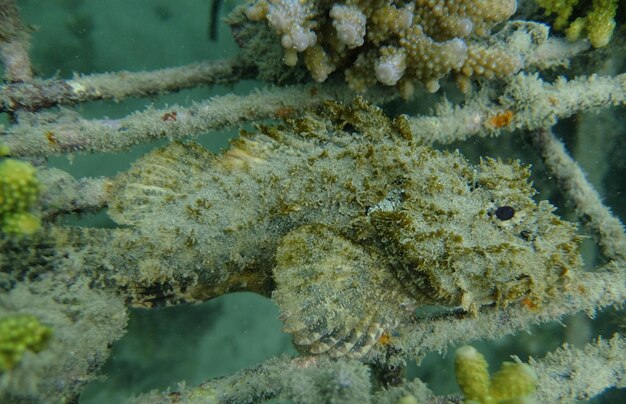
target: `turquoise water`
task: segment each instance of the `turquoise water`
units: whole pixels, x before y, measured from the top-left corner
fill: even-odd
[[[80,398],[81,403],[121,402],[131,396],[157,389],[175,388],[179,382],[195,385],[211,378],[227,375],[285,353],[295,355],[290,336],[282,332],[277,307],[270,299],[249,293],[237,293],[199,304],[151,310],[131,309],[127,334],[113,345],[110,356],[101,370],[102,378],[89,384]],[[20,0],[19,4],[24,21],[32,27],[31,56],[35,74],[43,78],[69,78],[76,74],[147,70],[177,66],[199,61],[225,59],[237,55],[238,49],[226,24],[220,23],[217,42],[209,39],[210,1],[112,0],[62,0],[50,1]],[[582,114],[559,123],[556,129],[599,191],[605,202],[623,221],[626,216],[624,197],[626,190],[626,129],[623,106],[598,113]],[[567,341],[582,343],[596,335],[608,335],[623,325],[622,312],[608,311],[592,321],[582,315],[566,319],[565,326],[553,324],[534,330],[532,334],[475,344],[494,366],[514,354],[525,360],[529,355],[540,356]],[[89,102],[73,108],[86,118],[119,118],[152,105],[157,108],[173,104],[186,105],[217,95],[232,93],[247,94],[268,84],[252,81],[246,81],[233,85],[218,85],[150,98]],[[136,146],[127,152],[114,154],[77,155],[50,158],[49,164],[67,171],[76,177],[110,176],[127,169],[136,158],[167,141],[163,140],[150,144]],[[519,136],[509,134],[506,143],[491,139],[481,139],[451,146],[462,148],[470,160],[477,161],[480,155],[496,155],[506,158],[519,158],[541,171],[542,163]],[[453,354],[431,353],[418,368],[408,360],[408,377],[419,376],[438,394],[459,393],[454,381]],[[438,97],[445,92],[455,101],[463,98],[452,86],[445,86],[441,93],[408,102],[395,102],[385,107],[392,113],[426,113]],[[541,198],[553,201],[570,220],[574,220],[570,209],[549,179],[539,175],[533,179]],[[237,135],[237,128],[201,135],[196,141],[216,152],[228,147],[228,139]],[[114,225],[105,213],[63,218],[67,223],[98,227],[110,227]],[[589,62],[596,71],[625,72],[624,58],[606,54],[613,65]],[[597,262],[597,252],[591,239],[584,240],[587,265],[591,267]],[[624,52],[624,28],[616,35],[614,52]],[[597,402],[620,402],[619,392],[612,391]],[[235,6],[233,1],[223,4],[223,15]],[[0,123],[9,126],[9,118],[3,113]],[[610,134],[598,141],[595,136],[600,133]]]

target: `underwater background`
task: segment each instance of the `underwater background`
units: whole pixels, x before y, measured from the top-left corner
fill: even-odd
[[[31,59],[35,76],[69,78],[76,74],[147,70],[177,66],[198,61],[226,59],[237,54],[238,50],[226,23],[218,23],[217,38],[210,39],[212,1],[204,0],[106,0],[19,0],[23,21],[32,26]],[[89,385],[81,396],[80,403],[123,402],[131,396],[157,389],[175,388],[180,381],[192,385],[255,365],[278,355],[296,353],[289,335],[282,332],[277,307],[270,299],[250,293],[234,293],[200,304],[150,310],[131,309],[127,334],[113,345],[109,359],[101,370],[102,377]],[[558,122],[556,130],[613,212],[623,221],[626,217],[626,110],[622,106],[610,110],[583,114]],[[493,368],[514,354],[525,360],[530,356],[540,357],[565,342],[582,345],[597,335],[609,336],[624,325],[622,310],[607,310],[592,321],[582,314],[568,318],[561,324],[551,324],[533,329],[533,333],[472,344],[488,358]],[[73,108],[86,118],[123,117],[150,104],[159,109],[171,104],[186,105],[217,95],[232,93],[246,94],[270,84],[247,80],[231,85],[212,85],[146,99],[127,98],[118,102],[98,101],[65,108]],[[168,141],[161,141],[134,147],[129,152],[112,154],[79,154],[69,157],[51,157],[48,164],[64,169],[76,177],[111,176],[126,169],[142,154]],[[495,139],[479,139],[446,147],[461,149],[471,162],[484,155],[518,158],[541,172],[542,163],[520,136],[510,133]],[[408,360],[408,378],[419,377],[437,394],[460,393],[454,379],[453,353],[455,346],[446,353],[431,353],[416,367]],[[437,94],[425,94],[407,102],[397,101],[383,107],[389,113],[427,113],[432,103],[444,95],[454,102],[461,102],[463,95],[452,85],[444,84]],[[540,193],[536,199],[548,199],[559,208],[558,214],[571,214],[558,190],[547,178],[534,178],[534,184]],[[228,147],[228,140],[238,135],[238,128],[199,136],[196,141],[216,152]],[[97,227],[116,226],[104,213],[64,217],[64,223]],[[592,402],[621,403],[626,395],[612,389]],[[584,241],[586,266],[592,267],[598,264],[594,243]],[[625,72],[626,53],[609,55],[615,62],[610,73]],[[613,39],[622,46],[613,46],[613,52],[625,50],[623,28]],[[233,0],[222,3],[220,13],[223,17],[238,4]],[[0,124],[9,125],[8,116],[2,114]],[[595,133],[599,136],[579,136],[581,131]]]
[[[102,370],[103,378],[92,383],[81,396],[81,403],[123,402],[134,394],[165,388],[184,380],[189,384],[198,384],[206,379],[226,375],[258,363],[281,353],[294,353],[289,335],[282,333],[277,308],[269,299],[250,293],[240,293],[225,296],[202,304],[152,310],[132,309],[126,336],[115,344],[108,362]],[[238,52],[227,24],[219,23],[218,41],[209,40],[211,2],[202,0],[177,2],[146,0],[132,1],[56,0],[51,1],[18,1],[23,20],[33,26],[31,56],[35,74],[39,76],[70,78],[75,73],[87,74],[124,70],[150,70],[181,65],[202,60],[226,59]],[[149,100],[128,98],[120,102],[91,102],[76,107],[85,118],[122,117],[151,103],[158,108],[170,104],[186,105],[212,96],[230,93],[248,93],[261,83],[245,82],[234,85],[187,90]],[[80,155],[50,159],[50,164],[63,169],[78,177],[113,175],[130,167],[131,162],[149,150],[167,141],[138,146],[126,153]],[[216,152],[228,146],[228,139],[237,135],[238,128],[227,131],[217,131],[195,140]],[[116,225],[104,213],[65,218],[71,224],[104,227]],[[222,6],[222,15],[235,5],[231,2]]]

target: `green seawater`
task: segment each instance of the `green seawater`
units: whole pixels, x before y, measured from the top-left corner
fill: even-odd
[[[132,396],[154,390],[176,389],[178,382],[196,385],[211,378],[228,375],[282,354],[296,355],[290,336],[282,332],[278,308],[270,299],[250,293],[235,293],[200,304],[154,309],[131,309],[127,335],[113,344],[110,355],[100,372],[103,377],[90,383],[80,397],[80,404],[123,402]],[[19,0],[23,20],[32,27],[31,56],[35,75],[44,78],[69,78],[76,74],[150,70],[183,65],[197,61],[228,59],[239,52],[226,23],[219,22],[216,40],[209,39],[212,0]],[[604,201],[622,221],[626,220],[626,113],[623,106],[596,113],[584,114],[560,121],[555,129],[599,191]],[[566,342],[581,344],[598,335],[609,336],[624,324],[622,310],[607,310],[592,320],[581,314],[564,320],[563,324],[551,323],[525,334],[473,344],[487,357],[493,368],[514,353],[524,360],[531,356],[540,357]],[[217,85],[193,89],[151,98],[131,98],[118,101],[99,101],[64,107],[73,109],[86,118],[120,118],[151,105],[158,109],[173,104],[186,105],[227,93],[246,94],[270,84],[253,81],[244,81],[233,85]],[[76,177],[111,176],[127,169],[135,159],[167,140],[143,144],[123,153],[111,154],[82,154],[48,158],[49,165],[61,168]],[[483,155],[520,159],[532,165],[539,173],[543,164],[521,137],[508,133],[505,138],[473,140],[448,147],[459,148],[475,163]],[[446,353],[430,353],[418,366],[408,357],[407,378],[420,377],[438,394],[460,393],[454,381],[453,347]],[[451,101],[462,103],[463,97],[453,85],[445,83],[439,93],[404,102],[397,101],[383,107],[390,113],[428,113],[433,104],[445,94]],[[540,199],[550,199],[567,219],[576,220],[550,177],[535,177]],[[237,128],[199,135],[196,141],[216,152],[228,147],[228,140],[238,135]],[[96,214],[63,217],[67,224],[106,228],[116,226],[103,211]],[[583,243],[584,257],[589,268],[597,264],[598,250],[588,237]],[[621,45],[612,49],[623,54],[618,71],[625,72],[626,38],[623,28],[614,35]],[[611,390],[596,398],[594,402],[618,403],[626,396],[618,390]],[[236,0],[222,3],[221,16],[225,15],[236,6]],[[8,126],[11,120],[7,114],[0,114],[0,125]],[[591,62],[595,71],[614,68]],[[547,71],[546,78],[553,78],[555,73]],[[619,56],[606,54],[614,62]],[[623,6],[619,18],[624,19]]]

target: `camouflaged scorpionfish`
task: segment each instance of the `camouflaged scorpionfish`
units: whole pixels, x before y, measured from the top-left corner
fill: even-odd
[[[126,278],[115,280],[135,291],[144,290],[171,301],[198,301],[236,290],[251,290],[271,295],[280,308],[285,330],[293,334],[295,343],[307,352],[358,357],[368,352],[384,331],[410,320],[415,307],[426,304],[473,309],[486,304],[504,305],[524,300],[539,303],[565,284],[568,271],[581,266],[575,226],[556,217],[549,202],[535,203],[527,167],[486,158],[477,166],[470,165],[459,153],[442,152],[414,143],[403,117],[390,121],[376,108],[357,100],[352,108],[330,103],[322,115],[310,114],[280,127],[259,127],[257,133],[243,133],[225,153],[216,156],[198,146],[175,143],[147,155],[117,179],[111,190],[110,215],[119,223],[131,226],[120,231],[114,243],[124,260]]]

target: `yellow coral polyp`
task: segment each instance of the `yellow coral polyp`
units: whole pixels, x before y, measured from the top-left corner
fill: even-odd
[[[547,15],[556,14],[557,16],[554,23],[554,28],[558,30],[565,29],[567,38],[572,41],[577,40],[584,34],[594,48],[606,46],[610,40],[616,24],[614,19],[617,11],[617,0],[595,0],[591,1],[587,0],[587,3],[591,2],[591,10],[583,17],[576,18],[573,22],[569,23],[570,18],[573,12],[573,8],[578,5],[579,0],[536,0],[537,4],[544,9]]]
[[[33,315],[12,315],[0,319],[0,372],[6,371],[11,369],[19,362],[26,351],[39,352],[44,349],[52,333],[52,329],[44,325]]]
[[[455,361],[455,369],[457,381],[467,402],[471,402],[483,404],[499,404],[518,402],[532,402],[532,397],[536,387],[537,376],[531,367],[522,363],[504,362],[499,370],[490,378],[488,371],[488,365],[483,355],[471,346],[464,346],[457,349]]]
[[[509,402],[517,398],[529,397],[534,393],[536,384],[537,376],[530,366],[523,363],[503,362],[500,369],[492,376],[490,389],[492,397],[498,402]]]
[[[480,401],[489,395],[489,385],[490,383],[488,371],[488,365],[483,355],[479,353],[476,349],[470,346],[463,346],[458,349],[456,353],[455,366],[455,370],[457,382],[464,394],[466,400]]]
[[[41,221],[39,217],[27,212],[22,213],[15,213],[6,216],[2,228],[3,233],[26,236],[31,236],[37,232],[41,227]]]
[[[610,40],[616,24],[614,19],[617,11],[617,0],[594,0],[593,5],[593,10],[586,16],[586,24],[587,36],[591,44],[596,48],[606,46]]]
[[[41,186],[36,174],[36,169],[29,163],[13,159],[6,159],[0,163],[0,228],[3,233],[25,235],[31,235],[39,229],[40,225],[39,218],[30,212],[38,198]]]

